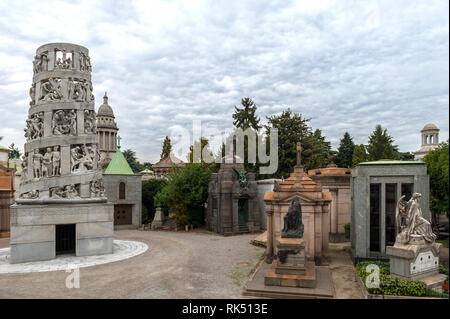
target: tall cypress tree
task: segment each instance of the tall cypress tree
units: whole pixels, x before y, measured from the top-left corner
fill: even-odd
[[[395,160],[400,158],[397,145],[393,145],[394,139],[387,134],[387,129],[382,129],[381,125],[377,125],[375,129],[369,137],[369,142],[367,147],[367,151],[369,160],[374,161],[384,159],[390,159]]]
[[[345,132],[343,137],[340,141],[340,144],[338,150],[338,154],[337,154],[335,162],[338,167],[348,168],[352,166],[353,152],[354,154],[355,145],[353,141],[353,139],[348,132]]]
[[[163,142],[161,157],[161,159],[163,159],[169,156],[172,149],[171,142],[171,140],[166,136]]]
[[[235,105],[235,111],[232,116],[234,120],[233,125],[238,128],[240,128],[244,130],[250,127],[256,131],[258,131],[261,127],[259,124],[260,120],[255,114],[257,108],[253,100],[249,98],[244,98],[240,100],[243,108],[239,108]]]

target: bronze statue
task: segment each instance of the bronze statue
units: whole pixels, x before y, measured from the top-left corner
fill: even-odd
[[[303,238],[304,228],[302,221],[302,212],[300,200],[300,196],[296,195],[293,200],[289,208],[287,213],[284,217],[284,225],[281,237],[284,238]]]

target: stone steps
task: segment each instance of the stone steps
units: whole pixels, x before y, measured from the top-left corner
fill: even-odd
[[[249,229],[247,224],[241,224],[241,222],[238,226],[239,233],[250,233]]]

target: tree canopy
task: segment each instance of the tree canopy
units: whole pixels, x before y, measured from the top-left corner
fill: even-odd
[[[166,136],[163,142],[162,150],[161,155],[161,159],[163,159],[169,156],[171,152],[172,148],[171,141],[168,136]]]
[[[283,111],[281,115],[276,115],[267,117],[269,124],[265,126],[266,130],[266,140],[268,140],[270,128],[274,128],[278,129],[278,171],[272,176],[277,178],[284,177],[288,177],[296,163],[296,148],[297,142],[301,142],[302,146],[302,163],[306,169],[320,168],[326,166],[329,162],[328,155],[330,155],[331,149],[330,143],[325,140],[320,130],[311,131],[312,129],[308,124],[310,118],[303,118],[301,114],[292,112],[289,107],[287,110]]]
[[[160,203],[166,208],[172,211],[175,215],[175,222],[181,226],[190,224],[197,225],[204,225],[204,204],[207,200],[208,194],[208,187],[211,171],[210,167],[197,163],[188,163],[187,165],[171,170],[167,177],[167,184],[157,194],[154,199],[155,203]]]
[[[366,146],[362,144],[360,144],[355,146],[352,158],[352,167],[353,167],[362,162],[365,162],[369,160],[369,158],[368,154],[366,150]]]
[[[253,100],[249,98],[242,98],[241,101],[242,108],[235,107],[235,111],[232,116],[234,120],[233,125],[238,128],[244,129],[251,128],[257,131],[262,127],[259,124],[260,120],[255,114],[257,108]]]
[[[343,137],[340,141],[340,144],[338,149],[338,153],[336,157],[335,163],[338,167],[347,168],[353,167],[352,166],[352,162],[355,145],[353,141],[353,139],[348,132],[345,132]]]
[[[430,176],[430,209],[435,212],[440,213],[449,212],[449,142],[448,140],[440,144],[440,147],[427,154],[423,160],[427,166],[427,171]]]
[[[383,159],[388,159],[395,160],[400,159],[397,145],[393,145],[394,140],[391,136],[387,134],[387,129],[383,129],[381,125],[377,125],[375,129],[369,137],[367,149],[368,157],[370,161],[375,161]]]

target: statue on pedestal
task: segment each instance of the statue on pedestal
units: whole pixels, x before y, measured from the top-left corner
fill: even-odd
[[[404,195],[398,200],[396,211],[396,222],[397,232],[396,243],[405,244],[409,244],[413,238],[415,242],[420,241],[430,244],[435,241],[436,237],[432,230],[431,223],[422,217],[422,212],[419,201],[421,194],[419,193],[414,193],[409,201],[407,202]]]
[[[284,228],[282,229],[282,233],[281,238],[302,238],[304,231],[304,226],[302,222],[302,213],[300,201],[300,196],[296,195],[293,200],[289,208],[287,213],[284,217]]]

